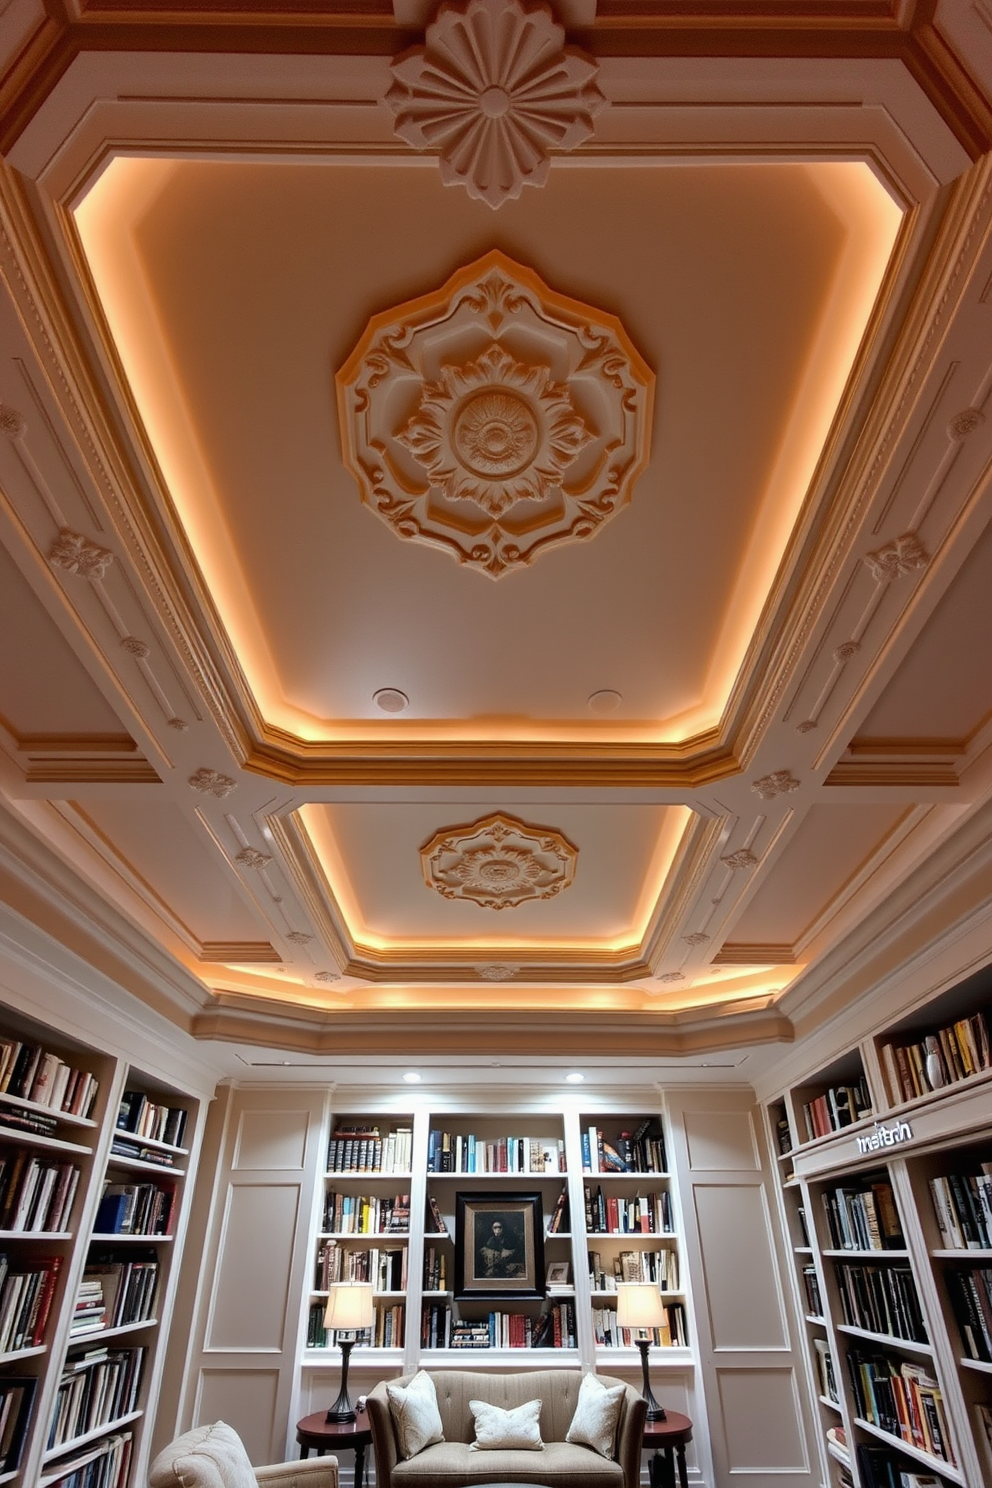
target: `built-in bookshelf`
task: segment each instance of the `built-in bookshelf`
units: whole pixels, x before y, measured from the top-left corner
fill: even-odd
[[[19,1481],[54,1488],[86,1470],[108,1488],[128,1488],[149,1450],[145,1407],[161,1373],[189,1148],[185,1143],[197,1122],[199,1103],[111,1055],[6,1009],[0,1021],[0,1483]]]
[[[668,1357],[691,1370],[693,1359],[673,1181],[669,1173],[663,1125],[659,1114],[599,1117],[569,1110],[514,1114],[433,1112],[421,1108],[411,1117],[332,1115],[328,1129],[328,1161],[315,1213],[305,1330],[304,1368],[336,1367],[340,1357],[322,1326],[328,1288],[335,1280],[370,1279],[375,1289],[377,1328],[360,1340],[351,1368],[455,1363],[506,1355],[506,1363],[568,1362],[640,1368],[636,1342],[616,1327],[617,1286],[627,1280],[655,1283],[667,1307],[667,1326],[656,1331],[653,1368]],[[398,1132],[410,1169],[391,1168]],[[495,1219],[504,1237],[489,1256],[484,1251]],[[390,1335],[381,1320],[389,1313],[394,1317]],[[595,1154],[588,1148],[591,1132],[597,1133]]]
[[[804,1321],[810,1381],[818,1404],[825,1471],[832,1488],[867,1488],[894,1483],[978,1484],[992,1471],[992,1060],[988,1049],[992,974],[984,971],[921,1006],[767,1103],[768,1132],[781,1172],[782,1213],[792,1252],[797,1302]],[[861,1090],[868,1106],[826,1131],[807,1117],[812,1104],[838,1089]]]
[[[328,1136],[311,1262],[311,1282],[307,1305],[305,1362],[312,1366],[325,1363],[335,1344],[323,1325],[330,1286],[345,1282],[370,1282],[374,1288],[374,1326],[358,1335],[357,1344],[363,1351],[374,1349],[396,1359],[404,1348],[408,1321],[413,1123],[412,1115],[386,1118],[351,1113],[334,1115]]]
[[[580,1118],[586,1255],[593,1309],[593,1330],[597,1353],[637,1347],[628,1330],[616,1324],[616,1294],[618,1285],[631,1282],[654,1281],[665,1303],[666,1324],[651,1331],[654,1347],[684,1349],[690,1345],[667,1151],[661,1117],[641,1113],[620,1119],[589,1115]]]

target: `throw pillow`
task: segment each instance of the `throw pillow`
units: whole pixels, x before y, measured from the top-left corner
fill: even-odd
[[[430,1375],[420,1370],[406,1386],[388,1382],[386,1387],[400,1455],[405,1460],[415,1456],[427,1446],[444,1440],[442,1423],[438,1407],[435,1385]]]
[[[540,1415],[542,1403],[540,1399],[533,1399],[509,1411],[482,1401],[471,1400],[469,1404],[475,1421],[476,1439],[469,1450],[521,1449],[528,1450],[544,1450],[540,1432]]]
[[[607,1388],[595,1375],[585,1374],[581,1382],[574,1415],[566,1436],[566,1442],[588,1446],[606,1458],[613,1459],[615,1455],[615,1437],[626,1387],[622,1384]]]

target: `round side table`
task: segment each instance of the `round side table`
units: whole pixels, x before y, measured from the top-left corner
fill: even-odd
[[[692,1439],[692,1420],[686,1416],[673,1410],[667,1410],[665,1420],[645,1422],[643,1444],[645,1449],[654,1450],[649,1466],[649,1480],[652,1488],[675,1488],[677,1471],[679,1488],[688,1488],[685,1454],[685,1447]]]
[[[300,1420],[296,1427],[296,1439],[300,1447],[300,1457],[306,1459],[313,1449],[319,1456],[345,1449],[353,1449],[355,1454],[355,1488],[363,1488],[366,1448],[371,1444],[372,1436],[367,1414],[357,1408],[355,1420],[350,1422],[326,1422],[326,1411],[316,1412]]]

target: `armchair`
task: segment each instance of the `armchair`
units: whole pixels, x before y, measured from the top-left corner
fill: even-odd
[[[159,1453],[149,1467],[148,1488],[338,1488],[338,1466],[336,1457],[328,1456],[254,1468],[237,1433],[223,1421],[195,1428],[176,1439]]]

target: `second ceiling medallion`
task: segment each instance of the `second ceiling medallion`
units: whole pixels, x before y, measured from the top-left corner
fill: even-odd
[[[654,377],[615,317],[553,291],[533,272],[496,251],[458,272],[438,290],[375,317],[336,379],[344,455],[366,501],[399,537],[445,548],[461,563],[497,579],[549,547],[591,537],[626,503],[648,458]]]

